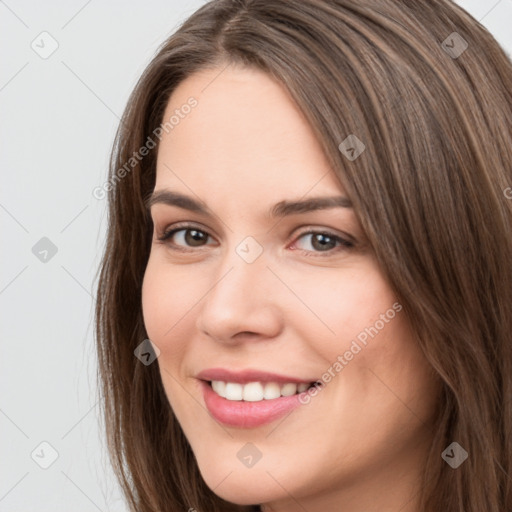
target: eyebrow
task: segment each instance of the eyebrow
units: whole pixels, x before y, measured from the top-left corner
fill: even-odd
[[[282,217],[295,214],[299,214],[317,210],[321,210],[333,208],[352,208],[352,204],[350,200],[343,196],[331,196],[327,197],[316,197],[303,200],[284,200],[277,203],[270,209],[269,214],[271,218]],[[208,215],[210,211],[206,204],[189,196],[166,189],[154,192],[143,202],[149,211],[154,204],[164,204],[181,208],[204,215]]]

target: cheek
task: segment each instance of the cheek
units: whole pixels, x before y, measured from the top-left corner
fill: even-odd
[[[201,296],[200,282],[195,278],[191,278],[189,269],[166,265],[159,261],[159,257],[150,256],[144,277],[142,289],[142,308],[145,327],[149,338],[155,341],[161,341],[175,337],[175,332],[180,328],[182,323],[187,317]]]
[[[311,340],[316,346],[312,347],[327,361],[334,361],[338,355],[352,348],[357,351],[351,342],[358,340],[362,348],[376,331],[374,327],[377,322],[377,331],[391,331],[393,322],[401,315],[395,310],[400,308],[393,293],[371,259],[351,267],[306,274],[300,277],[291,275],[287,276],[289,282],[294,282],[294,292],[303,304],[295,301],[295,311],[289,311],[289,325],[296,329],[299,339]],[[380,319],[384,314],[384,320]]]
[[[415,412],[420,417],[427,419],[431,412],[433,404],[425,398],[432,396],[432,373],[398,301],[391,288],[374,263],[370,263],[353,269],[346,269],[336,275],[330,274],[330,280],[311,275],[297,282],[295,289],[298,296],[306,298],[310,312],[297,308],[295,315],[291,314],[298,338],[309,342],[311,351],[324,361],[323,373],[319,376],[326,385],[325,393],[333,402],[350,404],[349,409],[371,419],[370,423],[385,419],[387,406],[392,410],[396,404],[408,415],[407,408],[402,403],[413,403]]]
[[[173,288],[169,287],[166,277],[159,272],[151,257],[150,258],[145,272],[142,289],[142,310],[144,322],[148,336],[152,341],[159,340],[171,325],[164,321],[165,317],[165,312],[169,313],[169,304],[172,300]],[[167,288],[168,293],[164,293]]]
[[[150,256],[144,277],[142,289],[142,307],[144,323],[148,337],[157,345],[160,351],[158,362],[164,388],[172,408],[176,411],[187,410],[191,403],[189,395],[183,393],[183,388],[177,383],[176,378],[181,380],[180,369],[187,352],[187,347],[193,320],[192,311],[194,306],[202,294],[194,285],[198,280],[190,278],[190,271],[185,268],[172,267],[160,261],[158,257]],[[201,411],[193,411],[197,414]]]

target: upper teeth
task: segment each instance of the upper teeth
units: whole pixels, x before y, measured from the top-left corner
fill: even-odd
[[[211,384],[214,391],[220,396],[229,400],[238,401],[242,400],[247,401],[260,401],[264,399],[274,399],[283,396],[289,396],[306,391],[310,385],[306,383],[295,384],[297,383],[291,383],[281,384],[270,382],[271,383],[252,382],[244,384],[220,381],[212,381]]]

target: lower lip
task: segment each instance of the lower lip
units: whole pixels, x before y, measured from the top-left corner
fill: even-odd
[[[256,401],[258,402],[228,400],[216,394],[208,383],[204,381],[199,381],[203,391],[204,400],[208,410],[217,421],[225,425],[242,428],[253,428],[270,423],[284,416],[300,405],[299,394],[268,400]]]

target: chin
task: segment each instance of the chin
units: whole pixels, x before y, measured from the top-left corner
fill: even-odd
[[[231,503],[238,505],[254,505],[281,499],[287,495],[284,491],[269,474],[274,473],[270,470],[268,474],[265,469],[247,468],[235,469],[231,468],[226,472],[224,465],[221,470],[217,467],[210,467],[205,470],[199,465],[200,472],[207,486],[219,497]]]

